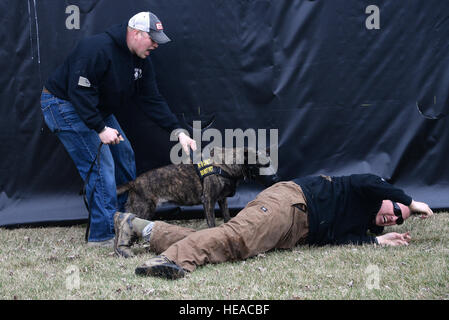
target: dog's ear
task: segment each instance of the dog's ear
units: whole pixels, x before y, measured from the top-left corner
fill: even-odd
[[[268,157],[270,156],[270,147],[266,147],[265,149],[257,150],[257,154],[258,156],[261,155]]]
[[[258,152],[255,148],[249,147],[244,147],[243,151],[244,153],[245,164],[246,162],[247,164],[249,159],[254,159],[257,163]]]
[[[244,147],[243,150],[244,163],[247,163],[248,157],[248,151],[249,153],[248,148],[249,147]]]
[[[270,157],[270,148],[268,148],[261,150],[257,151],[257,163],[258,167],[269,167],[270,165],[271,160]]]
[[[215,146],[211,148],[209,152],[210,157],[219,163],[224,164],[226,163],[226,149],[218,146]]]

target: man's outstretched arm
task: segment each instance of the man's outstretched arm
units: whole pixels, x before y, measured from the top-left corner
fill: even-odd
[[[424,219],[429,217],[433,215],[433,212],[427,204],[425,203],[412,200],[411,205],[410,203],[409,208],[412,213],[416,213],[421,214],[421,218]]]
[[[390,232],[392,233],[388,233],[381,236],[377,236],[376,239],[378,244],[382,246],[391,246],[408,245],[411,240],[411,237],[409,232],[404,233],[400,234],[402,233]]]

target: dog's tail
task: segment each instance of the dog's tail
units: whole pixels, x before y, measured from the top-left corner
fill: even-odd
[[[116,191],[117,195],[120,195],[132,189],[133,187],[133,183],[132,181],[125,184],[118,186]]]

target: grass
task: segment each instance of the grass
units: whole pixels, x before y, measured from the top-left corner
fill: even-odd
[[[154,255],[145,250],[145,246],[138,247],[139,254],[135,258],[127,259],[115,257],[109,248],[87,247],[84,243],[84,226],[11,229],[0,229],[0,299],[9,300],[103,300],[156,299],[229,300],[262,300],[357,299],[396,300],[449,299],[449,212],[436,213],[432,219],[422,220],[414,216],[401,226],[389,227],[387,231],[405,232],[410,229],[413,243],[406,247],[343,246],[337,247],[328,246],[316,247],[300,246],[290,250],[268,252],[244,261],[202,266],[184,278],[174,281],[148,277],[137,277],[134,273],[135,267]],[[207,227],[203,220],[173,222],[198,229]]]

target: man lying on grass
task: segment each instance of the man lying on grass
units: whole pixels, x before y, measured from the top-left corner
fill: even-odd
[[[401,190],[393,186],[380,177],[370,174],[357,174],[343,177],[316,176],[308,177],[277,183],[263,191],[231,220],[217,227],[197,231],[193,229],[173,225],[160,221],[153,222],[141,219],[130,213],[115,213],[114,220],[116,234],[114,248],[118,255],[126,257],[132,256],[131,246],[136,240],[141,239],[150,244],[150,249],[158,255],[135,269],[136,274],[157,276],[173,279],[183,277],[185,273],[194,271],[196,267],[209,263],[242,260],[273,249],[290,249],[297,245],[356,244],[375,244],[392,246],[407,245],[412,240],[409,233],[388,233],[381,235],[384,227],[403,223],[412,212],[422,214],[421,218],[426,218],[434,214],[427,204],[415,201]]]

